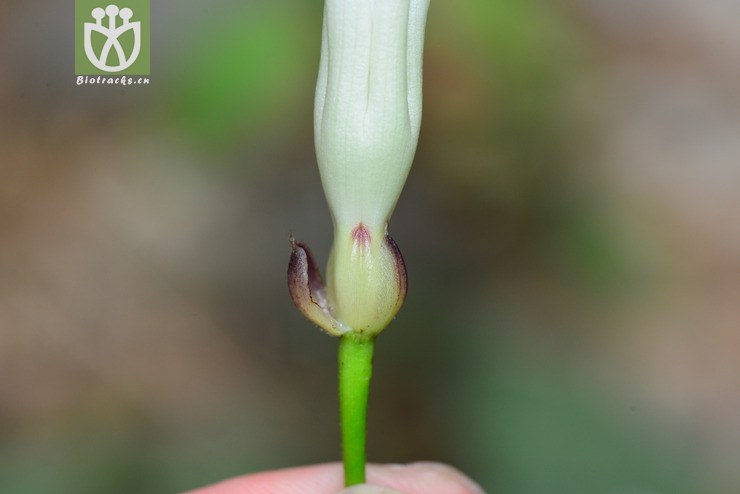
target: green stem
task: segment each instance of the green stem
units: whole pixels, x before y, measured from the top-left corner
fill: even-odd
[[[339,394],[345,486],[365,483],[366,419],[369,387],[372,371],[372,362],[374,341],[357,334],[348,334],[341,337],[339,349]]]

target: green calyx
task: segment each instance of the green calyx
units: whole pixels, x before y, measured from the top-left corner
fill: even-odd
[[[407,292],[407,274],[403,257],[393,239],[383,230],[372,231],[362,223],[358,223],[353,229],[337,229],[328,265],[328,282],[325,286],[308,247],[294,240],[288,275],[289,288],[295,304],[306,317],[330,334],[337,336],[353,333],[361,335],[365,338],[372,338],[386,328],[402,306]]]

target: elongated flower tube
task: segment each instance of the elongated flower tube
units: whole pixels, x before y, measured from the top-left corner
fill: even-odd
[[[325,287],[306,246],[294,241],[289,278],[291,293],[296,304],[306,316],[329,333],[336,335],[354,333],[370,339],[385,328],[403,304],[407,286],[406,269],[399,249],[387,232],[388,222],[408,174],[417,144],[421,119],[423,38],[429,0],[327,0],[325,4],[320,65],[316,91],[314,119],[316,151],[322,182],[334,223],[334,241],[328,264],[327,283]]]

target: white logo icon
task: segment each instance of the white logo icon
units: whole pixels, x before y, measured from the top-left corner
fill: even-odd
[[[119,9],[117,5],[112,4],[103,9],[98,7],[92,10],[91,14],[96,23],[84,23],[84,48],[88,59],[96,68],[108,72],[118,72],[124,70],[132,65],[138,57],[141,49],[141,22],[130,22],[134,12],[129,8]],[[134,45],[128,57],[119,41],[119,36],[132,29],[134,36]],[[99,54],[94,53],[92,42],[92,35],[94,31],[99,33],[107,38]],[[108,65],[108,60],[111,50],[115,51],[118,61],[118,65]],[[108,16],[108,26],[103,26],[103,19]],[[120,17],[123,22],[117,27],[117,17]]]

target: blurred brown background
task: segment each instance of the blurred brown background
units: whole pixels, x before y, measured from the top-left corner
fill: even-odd
[[[474,0],[432,1],[427,28],[424,117],[417,158],[390,227],[409,265],[410,289],[405,309],[378,342],[370,409],[369,458],[376,462],[446,461],[466,471],[491,492],[510,494],[731,494],[740,483],[740,4],[735,0]],[[285,284],[290,232],[311,245],[323,264],[332,238],[313,152],[311,114],[320,37],[321,1],[152,1],[152,84],[147,87],[76,87],[73,58],[73,8],[70,2],[4,0],[0,10],[0,493],[173,493],[246,472],[339,459],[335,344],[294,311]]]

